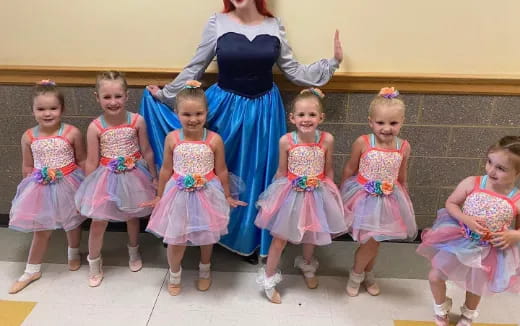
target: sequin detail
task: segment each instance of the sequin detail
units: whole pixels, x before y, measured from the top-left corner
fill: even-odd
[[[137,130],[131,126],[124,126],[109,128],[103,131],[100,136],[100,153],[102,157],[112,158],[123,157],[127,157],[133,155],[137,152],[139,152],[139,147],[137,135]]]
[[[190,175],[199,174],[204,176],[213,171],[214,169],[214,154],[211,148],[206,143],[194,142],[181,142],[174,148],[173,159],[173,167],[176,174],[183,175]]]
[[[397,180],[400,167],[403,158],[400,152],[396,151],[385,151],[375,148],[371,148],[360,158],[359,169],[359,174],[368,180],[378,180],[393,183]]]
[[[317,177],[309,176],[300,176],[292,180],[292,186],[295,191],[313,191],[320,186],[320,181]]]
[[[297,176],[317,176],[322,174],[324,170],[325,160],[325,152],[318,144],[314,144],[310,145],[297,145],[290,149],[288,155],[288,171]]]
[[[465,201],[462,209],[464,213],[471,216],[475,216],[480,224],[491,232],[498,232],[509,228],[513,221],[513,213],[514,213],[512,205],[505,199],[485,192],[475,191],[468,196]]]
[[[53,137],[36,138],[30,145],[34,163],[34,168],[41,170],[44,168],[58,169],[75,162],[74,150],[68,141],[59,136],[51,136]]]

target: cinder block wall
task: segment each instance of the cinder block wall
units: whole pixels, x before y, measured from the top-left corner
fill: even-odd
[[[483,173],[484,157],[487,147],[502,136],[510,134],[520,134],[520,96],[439,95],[417,94],[404,94],[404,99],[407,105],[406,120],[401,136],[409,141],[412,147],[412,155],[409,167],[409,186],[417,217],[417,221],[420,228],[431,225],[437,209],[443,206],[445,200],[455,185],[465,176]],[[32,87],[0,85],[0,106],[2,110],[0,121],[0,170],[2,174],[0,181],[0,214],[8,214],[11,202],[21,177],[21,165],[20,138],[24,130],[36,125],[31,113],[31,97]],[[367,122],[367,114],[368,106],[374,94],[370,93],[328,93],[325,99],[326,117],[322,129],[330,132],[336,137],[335,159],[336,181],[340,178],[343,164],[348,157],[352,142],[361,134],[370,132]],[[90,121],[102,112],[95,100],[92,87],[62,87],[66,100],[66,117],[64,121],[75,125],[85,132]],[[138,109],[142,88],[131,88],[128,109],[135,113]],[[295,93],[283,92],[287,109]]]

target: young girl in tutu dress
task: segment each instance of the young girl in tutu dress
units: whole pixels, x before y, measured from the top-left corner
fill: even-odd
[[[26,131],[22,137],[22,171],[24,178],[18,187],[16,195],[13,201],[10,213],[9,227],[24,232],[33,232],[33,239],[25,272],[12,286],[8,293],[17,293],[29,284],[41,277],[40,268],[52,231],[56,229],[63,229],[67,232],[68,248],[68,262],[69,270],[74,271],[80,269],[80,256],[79,252],[80,236],[80,225],[85,219],[76,210],[74,203],[74,195],[84,177],[83,171],[78,167],[83,167],[86,155],[82,137],[80,131],[74,126],[62,123],[61,118],[65,108],[64,103],[64,97],[52,81],[44,80],[35,87],[32,106],[33,114],[39,125]]]
[[[277,269],[281,254],[288,241],[295,244],[303,244],[303,256],[296,257],[295,266],[303,272],[305,282],[309,288],[314,289],[319,285],[315,274],[319,263],[313,255],[315,245],[326,245],[331,243],[331,234],[338,234],[346,231],[347,227],[344,219],[341,198],[338,190],[333,181],[333,167],[332,157],[334,140],[331,134],[316,129],[324,118],[322,99],[323,95],[319,89],[311,88],[302,91],[293,102],[290,120],[295,126],[297,131],[286,134],[279,139],[280,157],[278,169],[273,182],[259,198],[257,204],[259,211],[254,224],[260,228],[269,230],[273,238],[269,251],[266,266],[260,270],[257,281],[264,289],[266,295],[271,302],[280,304],[281,298],[275,287],[281,280],[281,274]]]
[[[352,146],[351,156],[345,165],[341,190],[346,220],[350,226],[349,231],[354,240],[361,244],[356,251],[354,265],[350,273],[349,279],[346,290],[349,296],[358,296],[359,288],[362,282],[370,295],[378,295],[380,290],[375,280],[373,271],[380,241],[405,239],[412,240],[416,237],[417,230],[413,208],[407,190],[407,164],[411,151],[409,143],[397,137],[404,121],[405,105],[399,97],[399,92],[393,88],[383,88],[370,104],[368,121],[373,133],[369,135],[363,135],[356,139]]]
[[[138,271],[143,267],[138,248],[139,218],[150,214],[152,209],[139,206],[142,202],[152,200],[155,196],[155,188],[152,183],[152,179],[156,179],[156,170],[154,165],[153,154],[147,139],[146,124],[140,115],[127,112],[125,106],[128,99],[127,84],[124,75],[118,72],[110,71],[98,75],[96,85],[96,98],[104,113],[89,125],[87,133],[87,147],[86,178],[75,196],[76,205],[81,214],[92,219],[89,236],[89,254],[88,259],[90,267],[89,286],[94,287],[100,285],[103,278],[101,253],[104,233],[109,221],[126,222],[128,233],[129,269],[134,272]]]
[[[219,135],[205,128],[208,109],[204,92],[197,81],[188,81],[185,88],[176,95],[176,112],[183,127],[168,134],[165,141],[163,163],[160,172],[157,197],[152,201],[142,206],[156,206],[146,230],[160,237],[168,244],[167,255],[169,266],[169,276],[168,291],[173,297],[181,293],[182,260],[187,245],[200,246],[201,252],[197,285],[198,290],[207,291],[211,285],[210,270],[210,263],[213,246],[226,233],[229,220],[230,207],[244,206],[247,204],[234,199],[230,191],[230,178],[225,162],[223,141]]]
[[[449,325],[448,315],[452,305],[452,300],[446,296],[446,280],[452,281],[466,291],[466,297],[457,326],[469,326],[478,315],[476,310],[482,296],[503,292],[520,292],[520,254],[518,242],[520,238],[520,214],[520,191],[515,185],[520,175],[520,136],[506,136],[488,150],[485,176],[472,176],[465,179],[460,183],[446,201],[446,208],[439,211],[432,229],[425,230],[422,235],[422,242],[417,251],[431,261],[432,268],[429,274],[430,285],[434,300],[435,324],[441,326]],[[517,230],[511,229],[515,223]]]

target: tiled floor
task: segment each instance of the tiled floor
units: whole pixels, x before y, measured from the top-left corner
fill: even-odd
[[[257,266],[251,265],[221,248],[216,248],[214,258],[213,285],[207,293],[195,290],[196,266],[199,254],[195,248],[188,249],[183,274],[183,290],[180,296],[171,298],[166,289],[166,262],[163,247],[157,239],[147,234],[142,235],[141,247],[146,268],[135,274],[126,268],[125,233],[110,233],[106,235],[104,252],[105,262],[105,278],[100,288],[89,288],[87,284],[88,267],[84,264],[78,272],[69,272],[65,266],[65,243],[63,233],[58,232],[53,236],[41,279],[16,295],[7,294],[8,288],[23,271],[31,236],[0,228],[0,326],[20,325],[20,320],[27,316],[21,325],[51,326],[68,325],[103,326],[107,325],[142,326],[168,325],[181,326],[279,326],[411,326],[432,325],[432,301],[427,281],[423,279],[428,268],[424,260],[414,254],[415,244],[383,244],[376,271],[380,278],[382,294],[374,298],[363,292],[356,298],[348,298],[344,291],[347,267],[351,265],[352,253],[355,247],[354,243],[338,242],[317,252],[320,258],[320,287],[315,290],[307,290],[302,279],[291,266],[294,257],[301,249],[291,246],[283,256],[284,281],[279,286],[283,301],[281,305],[270,304],[255,283]],[[520,324],[519,296],[502,294],[482,300],[477,326]],[[454,300],[454,321],[463,299],[463,291],[449,287],[449,294]],[[85,253],[86,236],[81,245]]]
[[[88,288],[87,283],[87,265],[76,272],[69,272],[63,264],[46,264],[41,279],[16,295],[7,294],[8,285],[23,271],[24,264],[15,262],[0,262],[0,300],[38,302],[22,324],[26,326],[63,325],[149,325],[230,326],[237,325],[258,326],[263,325],[328,326],[359,325],[392,326],[395,320],[429,321],[431,317],[431,300],[427,282],[423,280],[397,279],[380,279],[382,294],[377,297],[372,297],[363,292],[357,298],[348,298],[344,292],[346,277],[320,276],[320,287],[315,290],[307,290],[300,275],[287,275],[280,286],[283,302],[280,306],[269,303],[255,284],[255,273],[245,272],[213,272],[213,286],[206,293],[195,290],[196,271],[186,270],[183,274],[183,290],[180,296],[171,298],[166,289],[166,270],[161,268],[145,268],[137,273],[132,273],[125,267],[105,267],[105,279],[99,288]],[[485,300],[481,306],[479,322],[513,324],[520,322],[517,295],[499,295]],[[457,306],[462,302],[462,292],[451,288],[449,292]],[[429,324],[399,323],[394,325],[408,326]],[[0,301],[0,306],[7,301]]]

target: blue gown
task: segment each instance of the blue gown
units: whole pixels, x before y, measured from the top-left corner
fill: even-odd
[[[247,202],[248,206],[235,208],[231,214],[228,235],[222,237],[220,244],[232,251],[244,255],[249,255],[259,248],[262,256],[267,255],[271,239],[269,233],[259,229],[253,224],[258,211],[254,203],[270,183],[277,169],[278,163],[278,146],[279,138],[286,133],[285,111],[280,93],[273,81],[272,67],[276,63],[285,76],[296,84],[304,86],[320,86],[329,81],[339,64],[335,59],[323,59],[310,65],[303,65],[294,60],[291,49],[285,38],[285,31],[278,18],[266,17],[262,24],[252,26],[239,24],[226,14],[215,14],[210,18],[203,34],[202,40],[193,59],[174,81],[164,87],[157,95],[159,100],[154,99],[146,89],[141,102],[140,112],[147,122],[149,138],[155,154],[156,163],[160,165],[162,161],[164,139],[168,132],[181,127],[179,120],[171,108],[175,105],[175,97],[189,79],[200,79],[212,59],[216,56],[219,70],[217,83],[206,90],[209,110],[208,119],[208,127],[222,136],[225,146],[226,161],[229,171],[241,178],[246,183],[246,191],[240,195],[240,200]]]

